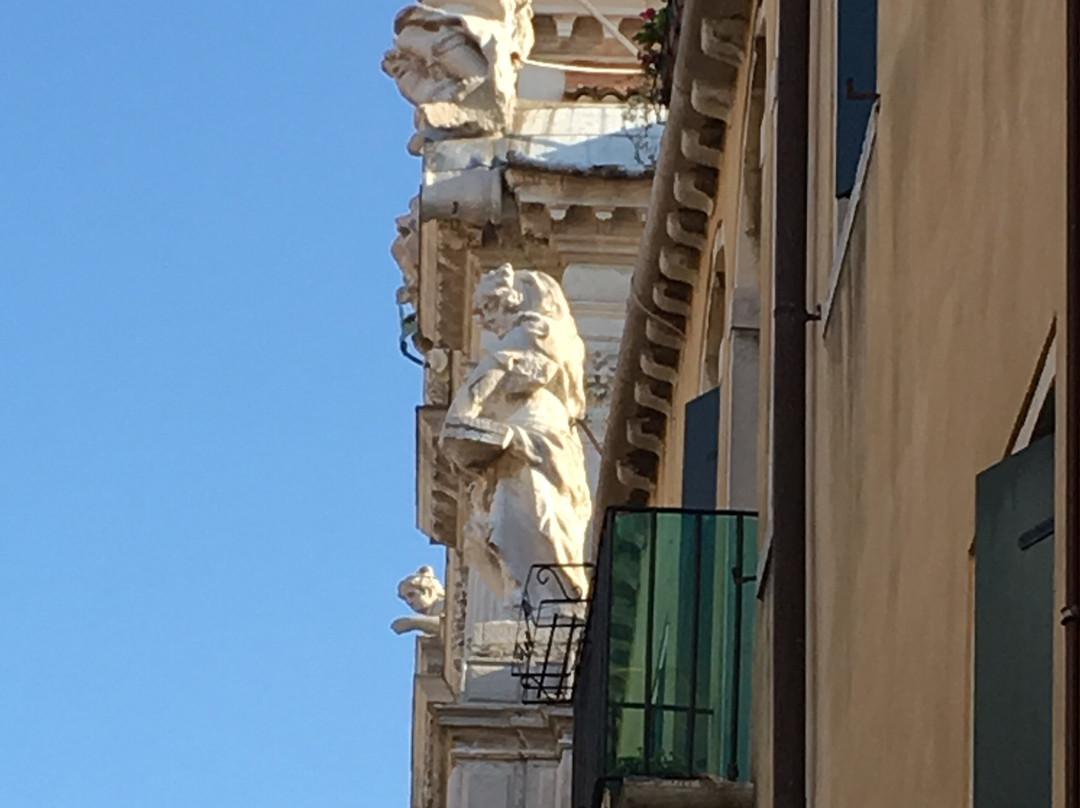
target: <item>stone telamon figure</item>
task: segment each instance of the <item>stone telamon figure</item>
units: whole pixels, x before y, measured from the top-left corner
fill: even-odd
[[[583,383],[585,350],[563,292],[556,281],[541,271],[515,271],[508,263],[482,277],[474,295],[474,312],[481,327],[495,339],[450,404],[441,439],[442,450],[471,477],[471,516],[465,530],[465,555],[498,597],[507,598],[522,587],[534,564],[581,565],[592,506],[577,423],[584,417],[586,405]],[[572,567],[561,576],[569,594],[584,595],[589,584],[584,569]],[[550,585],[542,596],[559,596],[559,588]]]
[[[403,579],[398,586],[398,595],[417,615],[399,618],[391,624],[392,630],[398,634],[417,631],[426,635],[435,635],[439,633],[445,602],[445,591],[431,566],[421,566],[417,572]]]

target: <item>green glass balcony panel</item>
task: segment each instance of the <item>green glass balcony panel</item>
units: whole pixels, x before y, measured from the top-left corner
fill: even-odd
[[[677,513],[661,513],[656,516],[655,549],[655,567],[653,589],[650,704],[690,707],[692,693],[695,647],[694,636],[698,607],[699,576],[697,518]]]
[[[694,772],[714,773],[724,771],[725,767],[723,761],[721,744],[710,743],[710,740],[720,736],[718,716],[706,710],[698,710],[695,717],[694,734]]]
[[[690,718],[689,711],[685,709],[658,708],[651,711],[651,719],[649,753],[649,774],[680,776],[690,771],[691,749]]]
[[[648,651],[647,646],[649,619],[649,573],[653,560],[653,515],[649,513],[628,513],[620,516],[614,525],[610,539],[614,541],[612,561],[609,651],[610,656],[609,677],[609,701],[616,703],[645,703]]]
[[[606,691],[609,729],[605,753],[609,775],[648,774],[683,776],[711,774],[745,781],[749,762],[751,683],[755,609],[756,517],[746,514],[657,510],[619,512],[610,520],[604,541],[611,542],[609,598],[609,625]]]
[[[635,708],[614,706],[609,710],[610,724],[607,769],[612,776],[630,776],[647,774],[645,750],[645,708]]]
[[[730,543],[729,518],[709,514],[701,517],[702,544],[701,585],[698,637],[696,704],[698,709],[713,710],[722,698],[723,688],[722,674],[724,663],[723,649],[725,622],[729,612],[722,596],[730,576],[730,567],[728,547]]]
[[[726,717],[736,731],[725,750],[725,756],[737,763],[737,774],[727,773],[734,779],[748,779],[750,768],[751,726],[750,722],[753,696],[753,666],[755,643],[757,604],[756,578],[758,563],[757,547],[758,540],[756,519],[743,519],[742,524],[743,535],[737,539],[736,547],[741,547],[743,551],[740,558],[737,553],[737,561],[741,561],[740,572],[741,585],[731,586],[731,601],[741,600],[739,632],[730,638],[730,659],[725,673],[739,672],[739,682],[732,682],[730,692],[736,692],[737,696],[727,701],[729,708]]]

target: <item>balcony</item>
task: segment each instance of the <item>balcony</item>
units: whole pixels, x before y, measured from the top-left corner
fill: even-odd
[[[751,683],[755,612],[754,578],[757,560],[757,518],[753,513],[650,509],[646,510],[613,509],[607,514],[599,552],[595,582],[574,693],[575,740],[574,745],[573,808],[640,805],[742,806],[753,801],[749,775]]]

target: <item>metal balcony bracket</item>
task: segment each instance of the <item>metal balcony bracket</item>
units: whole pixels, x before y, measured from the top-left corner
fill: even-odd
[[[593,564],[565,565],[533,565],[523,588],[511,673],[521,682],[523,704],[568,704],[572,701],[575,670],[577,666],[578,653],[585,630],[589,593],[579,593],[571,581],[583,571],[590,582],[593,576]]]

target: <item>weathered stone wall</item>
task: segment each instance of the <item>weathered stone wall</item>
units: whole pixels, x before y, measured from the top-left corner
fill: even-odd
[[[412,317],[411,347],[425,366],[424,403],[418,410],[418,528],[448,550],[442,616],[423,614],[397,621],[398,630],[437,631],[420,640],[414,699],[413,808],[569,808],[572,731],[569,707],[522,705],[520,682],[510,675],[520,617],[512,595],[494,594],[467,542],[478,515],[468,482],[440,439],[456,392],[499,341],[473,321],[473,290],[485,272],[508,262],[523,270],[539,270],[559,282],[584,346],[584,406],[572,408],[601,442],[607,428],[609,387],[625,314],[628,283],[648,201],[653,154],[663,128],[655,116],[648,122],[626,102],[638,83],[636,58],[576,0],[469,0],[452,4],[429,0],[399,16],[395,40],[384,67],[417,110],[417,133],[408,146],[420,159],[421,193],[399,222],[394,252],[405,277],[398,301]],[[633,34],[648,0],[596,0],[598,8],[623,37]],[[542,61],[616,69],[610,74],[529,65],[512,76],[530,55]],[[589,437],[576,431],[566,445],[580,439],[593,486],[600,458]],[[519,22],[529,19],[533,30],[521,37]]]

